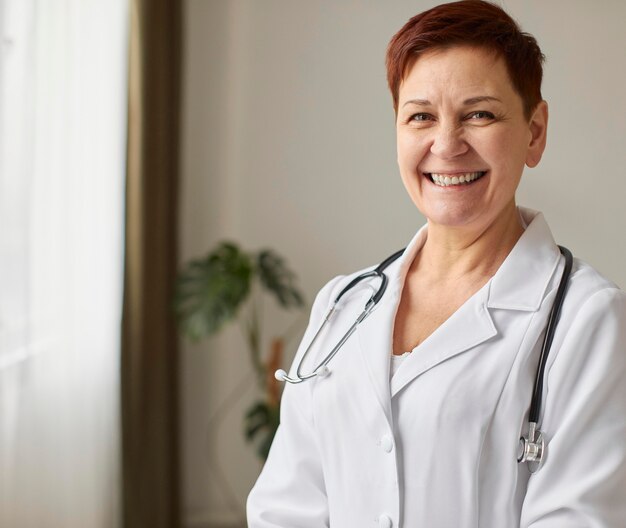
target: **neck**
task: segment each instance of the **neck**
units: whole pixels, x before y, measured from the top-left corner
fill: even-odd
[[[489,277],[493,276],[524,231],[514,201],[495,220],[488,225],[478,228],[454,228],[434,224],[429,222],[427,239],[412,266],[418,272],[427,276],[433,282],[443,282],[474,277]]]

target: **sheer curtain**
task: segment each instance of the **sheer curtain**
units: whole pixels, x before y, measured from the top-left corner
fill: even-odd
[[[122,286],[122,243],[125,158],[127,42],[127,2],[120,0],[63,0],[44,2],[33,0],[0,0],[0,277],[0,526],[15,528],[84,528],[117,527],[120,523],[119,359]]]

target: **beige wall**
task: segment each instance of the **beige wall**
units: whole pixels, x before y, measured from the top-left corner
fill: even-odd
[[[318,0],[186,0],[186,76],[183,131],[182,258],[201,255],[222,238],[232,237],[251,249],[267,246],[277,249],[297,271],[309,300],[330,277],[375,263],[405,244],[424,220],[404,193],[396,168],[393,114],[385,83],[384,52],[389,38],[411,15],[436,3],[428,1]],[[622,233],[626,225],[626,98],[622,97],[626,78],[624,21],[626,17],[626,2],[607,0],[594,3],[583,0],[507,0],[501,3],[538,39],[547,57],[544,94],[550,105],[551,120],[548,147],[540,167],[526,173],[518,195],[519,203],[544,211],[557,239],[620,284],[626,287],[626,248]],[[183,389],[184,508],[187,526],[205,526],[208,521],[226,521],[235,518],[216,482],[216,470],[207,459],[208,444],[218,448],[220,462],[234,493],[242,503],[260,467],[240,434],[242,410],[252,399],[255,391],[247,390],[208,441],[206,431],[208,417],[249,371],[243,340],[234,328],[220,339],[184,350]],[[272,332],[278,331],[291,321],[270,311],[266,320]]]

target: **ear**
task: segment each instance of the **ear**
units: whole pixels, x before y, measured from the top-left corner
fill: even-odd
[[[548,106],[546,101],[541,101],[534,110],[529,123],[529,129],[531,138],[528,147],[526,161],[526,165],[530,168],[537,166],[541,159],[546,145],[548,117]]]

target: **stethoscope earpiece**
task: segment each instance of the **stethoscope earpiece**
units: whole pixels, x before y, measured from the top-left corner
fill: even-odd
[[[275,371],[274,376],[276,380],[281,381],[286,381],[287,375],[286,371],[282,369],[279,369]]]
[[[318,370],[317,374],[320,378],[324,378],[330,375],[331,372],[328,366],[324,365]]]

